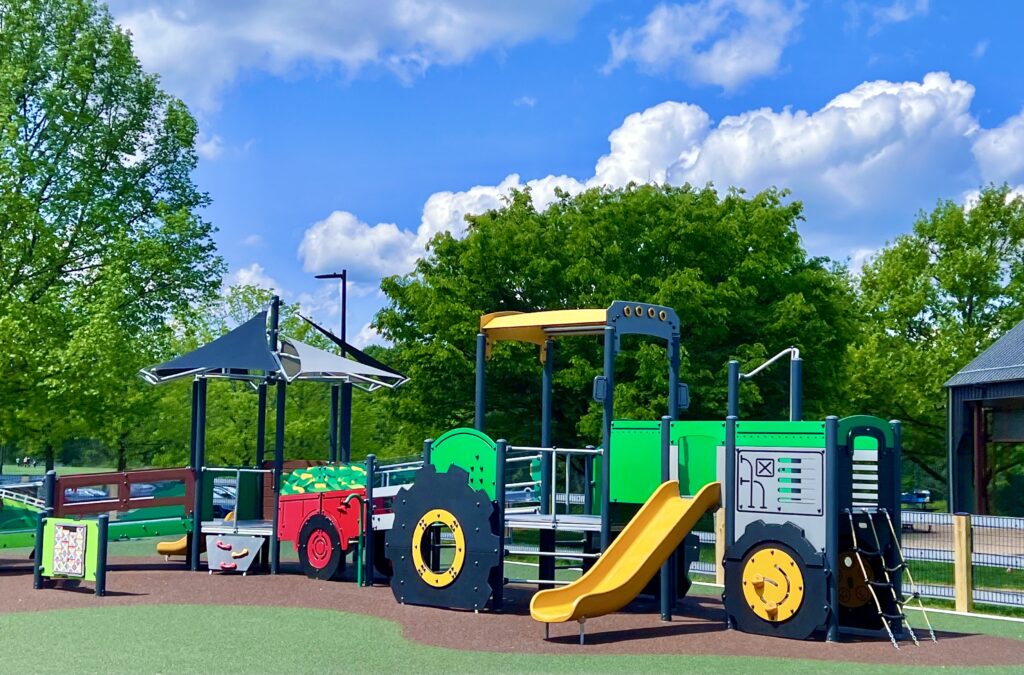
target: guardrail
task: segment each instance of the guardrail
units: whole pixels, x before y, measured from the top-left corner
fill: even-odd
[[[151,469],[132,471],[73,475],[56,477],[54,493],[51,498],[53,502],[54,516],[102,514],[113,511],[122,512],[136,509],[163,506],[183,506],[186,514],[191,514],[193,509],[195,484],[192,470],[187,468]],[[165,497],[132,496],[131,485],[157,483],[159,482],[181,482],[185,488],[185,495]],[[103,498],[75,501],[68,501],[66,491],[86,487],[101,487],[118,486],[118,494]]]
[[[45,502],[41,499],[36,498],[21,492],[16,491],[3,488],[0,488],[0,498],[19,503],[21,503],[36,509],[41,509],[45,508]]]

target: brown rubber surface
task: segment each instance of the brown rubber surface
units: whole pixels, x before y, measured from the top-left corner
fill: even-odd
[[[638,600],[627,611],[586,621],[586,646],[578,646],[578,623],[552,625],[550,641],[543,641],[543,626],[530,619],[528,590],[509,588],[505,614],[462,612],[397,604],[388,587],[360,588],[351,582],[316,582],[292,571],[278,576],[189,573],[180,564],[142,563],[136,559],[113,561],[108,576],[109,597],[97,599],[86,585],[74,591],[33,591],[31,574],[21,571],[0,574],[0,613],[130,604],[198,604],[295,606],[347,611],[390,619],[403,625],[405,638],[427,644],[462,650],[574,654],[694,654],[808,659],[901,665],[968,666],[1024,664],[1024,641],[983,635],[940,633],[938,643],[923,642],[919,648],[908,642],[897,652],[885,639],[838,643],[784,640],[729,631],[723,627],[724,613],[718,598],[691,597],[681,602],[680,613],[672,622],[661,622],[655,602]]]

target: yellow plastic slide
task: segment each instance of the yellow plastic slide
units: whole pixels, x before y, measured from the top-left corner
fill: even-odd
[[[188,546],[188,538],[187,535],[175,541],[170,541],[158,542],[156,548],[158,554],[166,556],[183,556],[187,554]]]
[[[573,583],[562,587],[538,592],[531,600],[531,615],[536,621],[551,623],[585,619],[617,611],[626,605],[639,594],[704,513],[720,504],[720,483],[707,484],[695,497],[680,498],[678,481],[667,481],[658,488],[590,570]]]

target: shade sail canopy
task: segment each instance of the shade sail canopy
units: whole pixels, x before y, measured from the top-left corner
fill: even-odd
[[[326,351],[292,338],[282,337],[279,355],[284,372],[289,381],[299,380],[329,382],[348,382],[369,392],[379,388],[393,388],[408,380],[404,376],[352,360]]]
[[[344,354],[354,359],[360,363],[371,366],[377,369],[390,373],[399,377],[405,382],[409,379],[398,371],[382,363],[376,359],[348,343],[337,336],[327,329],[314,322],[305,316],[301,317],[314,328],[342,349]]]
[[[280,371],[278,359],[269,347],[266,332],[267,312],[263,311],[226,334],[195,350],[162,364],[143,369],[140,373],[144,379],[154,384],[165,382],[184,377],[199,375],[217,375],[242,378],[262,377]]]
[[[139,374],[153,385],[186,377],[211,377],[248,380],[271,378],[339,383],[349,383],[368,391],[383,388],[393,388],[407,381],[405,376],[387,367],[351,346],[346,346],[355,358],[361,356],[362,360],[354,360],[331,353],[290,337],[280,336],[278,351],[274,352],[268,347],[267,328],[267,312],[263,311],[228,333],[189,353],[162,364],[143,369]],[[319,330],[336,342],[343,344],[326,330],[313,324]]]

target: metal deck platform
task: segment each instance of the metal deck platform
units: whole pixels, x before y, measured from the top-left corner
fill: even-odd
[[[533,530],[546,530],[584,532],[599,532],[601,528],[601,517],[594,515],[568,514],[560,514],[554,515],[546,514],[506,513],[505,526],[509,528]],[[617,526],[613,524],[612,530],[622,529],[621,525]]]
[[[229,534],[270,537],[273,533],[272,520],[256,520],[226,521],[222,519],[202,522],[201,529],[203,534]]]

